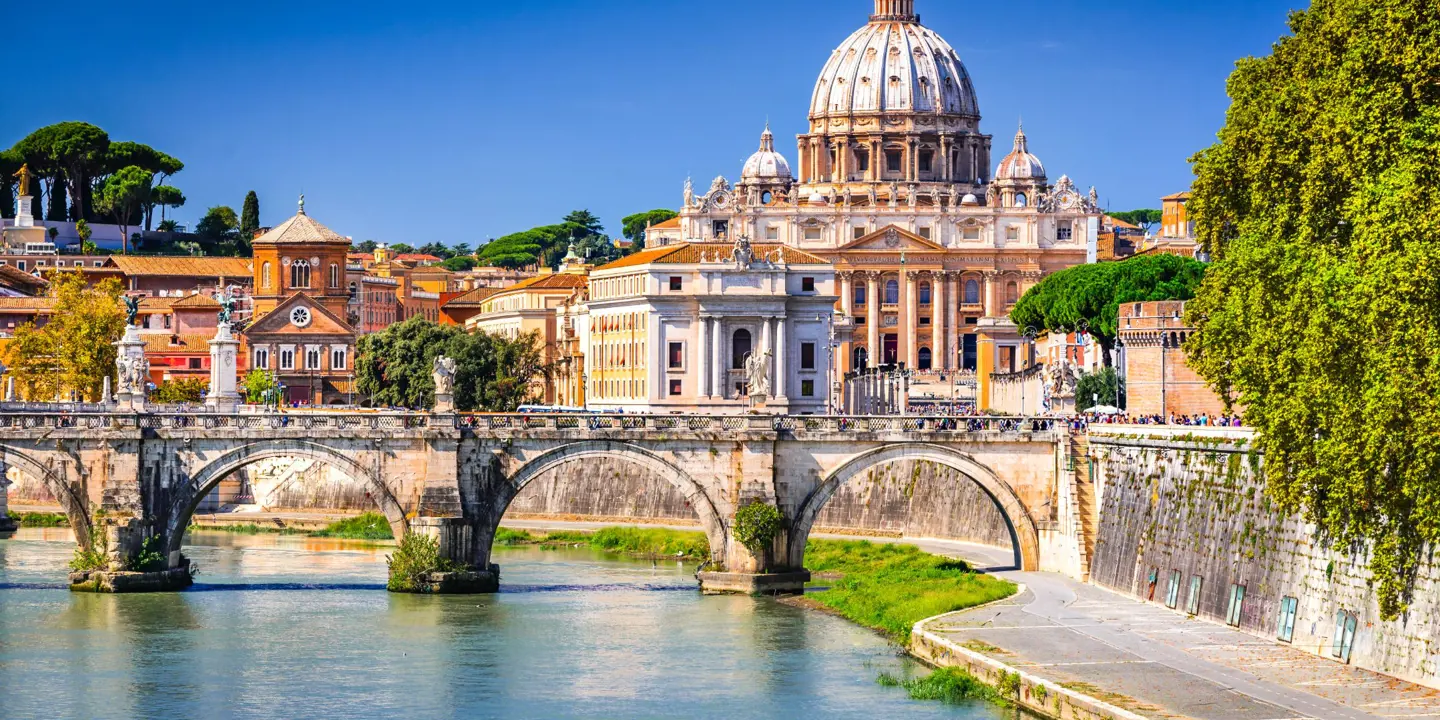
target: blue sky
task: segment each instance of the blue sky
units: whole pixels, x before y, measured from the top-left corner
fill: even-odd
[[[734,0],[712,3],[648,0],[433,0],[429,2],[160,0],[139,4],[74,0],[63,3],[5,3],[0,27],[54,28],[35,36],[33,60],[18,74],[9,42],[5,97],[0,102],[0,145],[9,145],[38,125],[80,119],[105,127],[114,139],[148,143],[188,163],[174,181],[191,201],[177,216],[192,223],[212,204],[240,205],[246,190],[258,191],[265,225],[288,218],[303,190],[310,213],[342,234],[391,242],[471,243],[555,221],[572,208],[590,208],[618,236],[621,216],[678,203],[687,174],[702,186],[719,173],[735,179],[768,117],[781,149],[793,161],[815,79],[832,49],[868,18],[873,0]],[[1223,85],[1237,57],[1268,54],[1296,0],[984,2],[916,0],[921,18],[957,48],[977,87],[985,131],[995,136],[996,160],[1008,150],[1019,117],[1053,179],[1066,172],[1082,187],[1094,184],[1110,209],[1158,206],[1158,197],[1189,186],[1188,156],[1212,142],[1228,104]]]

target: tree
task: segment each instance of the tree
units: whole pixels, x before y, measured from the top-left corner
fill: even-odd
[[[457,256],[473,256],[474,252],[468,243],[461,242],[453,246],[453,253]]]
[[[239,228],[239,219],[233,209],[227,206],[212,206],[196,225],[196,233],[213,241],[219,241],[233,239],[235,233]]]
[[[1157,209],[1140,209],[1138,210],[1106,213],[1111,217],[1137,226],[1146,234],[1150,234],[1156,225],[1162,222],[1163,216],[1162,211]]]
[[[134,215],[151,196],[152,190],[153,174],[136,166],[129,166],[114,173],[107,179],[97,202],[98,211],[112,216],[121,229],[122,237],[122,254],[129,251],[129,225]]]
[[[87,255],[92,255],[96,253],[97,249],[95,243],[91,242],[92,230],[87,221],[81,220],[76,222],[76,230],[81,242],[81,253]]]
[[[455,256],[441,262],[440,266],[453,272],[461,272],[473,269],[477,264],[476,260],[470,256]]]
[[[198,379],[189,379],[173,380],[160,384],[150,395],[150,399],[155,402],[165,404],[192,403],[200,403],[208,390],[208,380]]]
[[[366,240],[358,244],[352,246],[351,251],[354,252],[370,254],[374,252],[378,246],[378,243],[374,240]]]
[[[84,188],[88,185],[89,179],[104,170],[110,143],[109,134],[96,126],[82,122],[63,122],[36,130],[15,146],[24,154],[28,148],[44,157],[48,167],[64,171],[64,177],[72,203],[72,220],[84,219],[86,209]]]
[[[125,317],[120,304],[122,286],[116,278],[105,279],[93,287],[88,287],[85,278],[78,270],[50,274],[50,295],[56,299],[51,320],[42,327],[27,323],[16,330],[14,338],[5,349],[6,363],[27,398],[34,400],[49,400],[72,390],[87,401],[99,400],[105,378],[112,375],[115,367],[116,343],[123,333]]]
[[[584,230],[585,234],[589,234],[593,235],[604,234],[604,230],[603,223],[594,214],[587,210],[575,210],[566,215],[563,219],[563,223],[570,223],[578,226]]]
[[[1102,348],[1105,366],[1109,367],[1118,331],[1118,308],[1123,303],[1191,299],[1205,272],[1205,265],[1193,259],[1166,254],[1136,256],[1121,262],[1080,265],[1050,275],[1028,291],[1011,310],[1010,317],[1019,328],[1032,327],[1040,331],[1063,332],[1078,330],[1083,323]]]
[[[258,404],[269,402],[275,397],[274,392],[278,391],[278,387],[273,376],[264,370],[252,369],[246,375],[242,381],[242,385],[247,403]]]
[[[1187,314],[1200,332],[1186,345],[1192,365],[1223,395],[1243,403],[1246,423],[1258,429],[1255,450],[1263,454],[1268,491],[1284,510],[1302,511],[1328,541],[1368,556],[1381,612],[1390,619],[1405,611],[1424,552],[1440,542],[1440,341],[1440,178],[1434,173],[1440,149],[1440,22],[1431,0],[1315,0],[1308,10],[1290,14],[1290,31],[1267,57],[1240,60],[1227,85],[1232,103],[1217,143],[1194,157],[1196,179],[1188,209],[1195,221],[1197,237],[1215,261]]]
[[[1082,412],[1096,406],[1111,406],[1124,409],[1125,405],[1125,379],[1112,367],[1105,367],[1096,372],[1083,374],[1079,377],[1076,388],[1076,409]]]
[[[47,181],[47,192],[48,202],[45,213],[46,221],[63,222],[67,220],[68,214],[65,203],[66,194],[63,189],[63,182],[58,176]]]
[[[24,162],[23,157],[18,151],[12,149],[8,150],[0,150],[0,217],[15,217],[17,212],[15,192],[17,188],[17,181],[15,176]]]
[[[171,219],[163,220],[157,225],[157,230],[161,232],[173,233],[179,231],[179,225],[178,221]]]
[[[176,188],[164,185],[158,185],[152,188],[151,201],[151,206],[159,206],[162,210],[161,226],[166,223],[165,208],[181,208],[186,202],[186,197]]]
[[[251,190],[247,194],[243,202],[241,215],[239,223],[239,231],[242,237],[251,238],[260,227],[260,214],[258,197],[255,191]]]
[[[167,177],[183,170],[184,164],[177,159],[146,145],[127,141],[111,142],[107,151],[104,172],[112,174],[128,166],[137,166],[153,174],[153,185],[160,186]],[[151,198],[143,202],[144,226],[147,231],[151,230],[154,207],[160,203]],[[99,185],[103,187],[103,177]]]
[[[390,249],[397,254],[408,254],[414,252],[414,248],[408,244],[402,243],[398,243],[390,246]]]
[[[633,242],[632,252],[643,249],[647,243],[646,230],[649,226],[663,223],[678,216],[677,212],[667,209],[658,209],[635,214],[622,218],[623,236]]]
[[[480,333],[468,334],[457,326],[443,326],[417,316],[360,339],[357,362],[357,391],[377,405],[428,408],[433,404],[434,388],[432,373],[434,358],[441,354],[456,360],[455,406],[462,411],[510,412],[533,398],[533,381],[546,376],[538,336],[533,334],[512,339]]]

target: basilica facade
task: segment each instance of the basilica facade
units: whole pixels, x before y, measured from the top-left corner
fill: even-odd
[[[1027,339],[1008,319],[1008,311],[1025,291],[1051,272],[1095,260],[1102,216],[1094,188],[1082,193],[1067,175],[1052,181],[1021,127],[1008,154],[992,165],[992,136],[982,133],[979,104],[968,73],[952,46],[920,22],[913,0],[875,0],[875,14],[833,52],[817,80],[810,105],[808,132],[799,136],[795,165],[779,152],[768,126],[734,184],[722,176],[700,190],[686,180],[679,217],[649,230],[647,245],[749,241],[786,245],[824,259],[834,266],[841,322],[854,330],[835,352],[840,371],[896,364],[921,372],[976,372],[983,407],[990,374],[1018,370],[1029,364]]]

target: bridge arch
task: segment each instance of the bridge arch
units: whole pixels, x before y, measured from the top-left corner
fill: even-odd
[[[724,515],[718,511],[704,487],[676,464],[656,453],[634,444],[607,440],[573,442],[549,450],[527,462],[503,482],[494,506],[496,510],[493,522],[487,530],[492,538],[504,514],[517,495],[530,483],[548,471],[567,463],[599,458],[613,458],[636,464],[666,479],[681,492],[699,519],[709,541],[711,558],[717,562],[724,558],[729,537]]]
[[[1039,538],[1037,526],[1016,492],[987,467],[964,453],[943,446],[928,444],[893,444],[865,451],[851,458],[826,475],[799,506],[790,535],[790,558],[802,558],[809,534],[822,509],[843,485],[879,466],[896,461],[928,461],[954,469],[976,483],[996,505],[1005,521],[1014,551],[1016,567],[1029,571],[1039,569]]]
[[[17,448],[10,446],[0,446],[0,481],[3,481],[3,473],[5,468],[12,465],[35,478],[38,478],[61,505],[68,519],[77,541],[81,546],[87,549],[91,547],[93,528],[88,506],[88,497],[80,490],[67,483],[48,466],[31,457]],[[7,492],[6,488],[0,486],[0,492]]]
[[[402,537],[409,527],[404,509],[375,471],[362,465],[351,454],[316,442],[287,440],[271,440],[249,443],[228,451],[210,462],[191,476],[190,480],[178,489],[173,497],[165,523],[166,548],[173,565],[177,561],[184,534],[195,511],[202,499],[227,476],[248,465],[264,460],[278,458],[303,458],[329,465],[367,486],[371,497],[389,522],[396,538]]]

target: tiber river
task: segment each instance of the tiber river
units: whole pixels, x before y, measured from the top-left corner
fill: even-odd
[[[877,673],[919,671],[882,638],[839,619],[764,599],[701,596],[696,589],[691,567],[621,560],[589,550],[506,549],[496,553],[503,570],[503,592],[489,597],[419,597],[388,594],[383,588],[386,548],[297,537],[196,534],[185,551],[203,570],[194,589],[179,594],[115,596],[71,594],[61,582],[74,549],[67,530],[25,530],[0,544],[0,710],[6,718],[503,718],[507,720],[579,718],[857,718],[998,718],[1007,714],[983,704],[961,707],[912,700],[901,690],[876,685]]]

